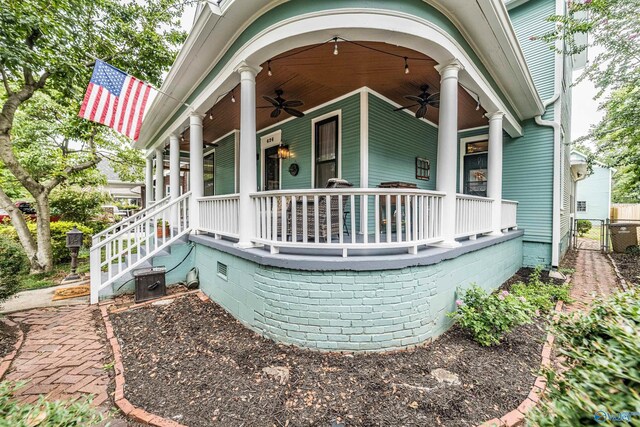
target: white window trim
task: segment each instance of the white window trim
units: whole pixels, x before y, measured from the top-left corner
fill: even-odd
[[[337,178],[342,179],[342,110],[338,109],[315,118],[311,120],[311,175],[310,180],[312,188],[316,188],[315,185],[315,148],[316,144],[315,133],[315,124],[320,121],[328,119],[337,116],[338,118],[338,148],[336,153],[338,165]]]
[[[459,180],[458,193],[463,193],[464,187],[464,160],[466,153],[466,144],[470,142],[487,141],[489,140],[489,134],[484,134],[482,135],[473,136],[462,138],[460,138],[459,153]]]
[[[260,175],[260,191],[265,191],[264,184],[265,158],[265,150],[274,146],[279,146],[282,142],[282,130],[280,129],[260,137],[260,158],[261,162]],[[279,159],[279,186],[278,190],[282,188],[282,159]],[[266,142],[271,138],[275,139],[271,142]]]

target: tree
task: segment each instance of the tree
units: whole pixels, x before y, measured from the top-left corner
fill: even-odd
[[[549,19],[557,23],[556,30],[541,37],[547,41],[564,40],[564,53],[573,54],[583,51],[587,46],[577,44],[574,37],[578,34],[588,34],[591,46],[598,46],[604,49],[584,71],[579,80],[587,78],[592,81],[598,90],[596,98],[602,100],[600,107],[606,113],[601,122],[594,126],[585,138],[596,142],[598,158],[609,165],[618,168],[613,201],[640,202],[640,13],[640,0],[584,0],[570,2],[567,16],[553,16]]]
[[[177,27],[184,3],[176,0],[148,0],[144,2],[116,0],[0,0],[0,76],[3,82],[0,97],[0,161],[3,171],[0,175],[0,207],[8,211],[30,262],[32,272],[48,271],[52,269],[49,196],[52,190],[67,180],[95,167],[102,156],[121,158],[120,151],[133,159],[135,155],[124,140],[103,126],[76,118],[96,58],[102,59],[152,84],[159,85],[163,72],[169,68],[185,36]],[[11,200],[17,182],[33,198],[38,213],[36,240],[31,236],[24,219]],[[14,185],[6,188],[11,181]]]

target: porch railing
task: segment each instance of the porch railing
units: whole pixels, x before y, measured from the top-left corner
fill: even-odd
[[[288,190],[261,192],[250,195],[255,202],[256,222],[256,243],[270,246],[272,252],[277,252],[282,247],[333,249],[342,249],[344,257],[350,249],[405,248],[414,254],[419,246],[438,242],[442,240],[441,222],[443,193],[430,191],[407,189],[396,189],[342,188],[337,189]]]
[[[501,210],[501,229],[511,229],[517,227],[517,213],[518,201],[502,200]]]
[[[191,193],[189,192],[170,202],[164,200],[155,204],[134,217],[133,221],[127,221],[94,238],[90,251],[91,291],[91,303],[98,302],[99,292],[176,241],[191,230],[190,226],[189,205]]]
[[[456,222],[455,235],[457,238],[464,237],[473,237],[482,234],[492,232],[492,208],[493,200],[487,198],[462,194],[456,194]]]
[[[216,196],[198,198],[199,219],[200,223],[198,228],[202,231],[212,233],[218,236],[224,236],[234,238],[238,238],[239,234],[239,194],[234,194],[230,195]]]

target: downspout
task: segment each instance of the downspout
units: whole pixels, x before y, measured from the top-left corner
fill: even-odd
[[[561,204],[560,197],[560,160],[561,138],[561,126],[558,122],[551,120],[546,120],[542,119],[542,115],[535,116],[535,122],[540,126],[545,126],[552,127],[554,131],[553,181],[552,228],[552,267],[557,267],[559,263],[560,213]],[[560,93],[557,88],[561,85],[556,85],[556,92],[553,97],[543,102],[544,112],[550,105],[554,105],[560,98]]]

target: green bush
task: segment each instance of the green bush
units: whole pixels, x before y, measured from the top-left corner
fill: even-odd
[[[624,416],[625,412],[640,410],[640,288],[635,288],[627,292],[621,292],[603,300],[597,301],[590,311],[577,316],[571,314],[563,315],[551,328],[555,335],[559,355],[567,359],[562,364],[569,369],[560,373],[548,368],[544,373],[549,384],[541,404],[528,415],[533,425],[544,427],[614,425],[615,417]],[[626,422],[617,422],[621,425],[638,425],[640,418],[636,414]]]
[[[22,404],[13,399],[14,392],[23,385],[22,383],[14,384],[6,381],[0,383],[0,427],[45,427],[62,426],[66,427],[98,425],[102,421],[102,417],[96,410],[91,407],[89,399],[69,402],[61,401],[49,402],[42,397],[36,402],[32,404]]]
[[[554,308],[556,302],[560,300],[567,302],[571,302],[570,293],[570,288],[568,284],[556,285],[553,283],[543,283],[540,278],[542,267],[538,266],[530,276],[527,283],[520,282],[511,286],[511,292],[518,297],[522,296],[536,309],[544,312],[548,312]]]
[[[473,284],[471,287],[463,291],[456,301],[457,308],[455,312],[449,313],[448,316],[456,320],[459,326],[470,332],[474,339],[482,346],[490,346],[499,344],[505,336],[514,328],[520,325],[532,322],[532,318],[535,310],[524,297],[518,297],[506,291],[492,294],[488,294],[481,288]]]
[[[577,231],[579,235],[579,236],[583,236],[590,231],[592,227],[592,223],[588,220],[578,220],[577,223]]]
[[[66,221],[82,222],[83,223],[88,221],[102,212],[101,206],[110,198],[105,193],[99,192],[94,189],[84,189],[76,187],[64,187],[55,190],[51,195],[50,199],[51,215],[59,216],[61,220]]]
[[[90,248],[91,242],[91,237],[93,233],[92,229],[84,225],[71,222],[60,221],[50,223],[51,233],[53,263],[58,263],[70,260],[69,250],[66,247],[66,233],[72,229],[75,224],[78,229],[84,233],[83,240],[83,245]],[[9,237],[18,243],[18,238],[15,228],[10,225],[4,225],[0,227],[0,236]],[[36,237],[36,223],[28,223],[27,225],[32,235]]]
[[[17,292],[19,287],[19,276],[25,272],[29,265],[29,261],[21,246],[17,243],[9,238],[0,236],[0,303],[4,301]]]

